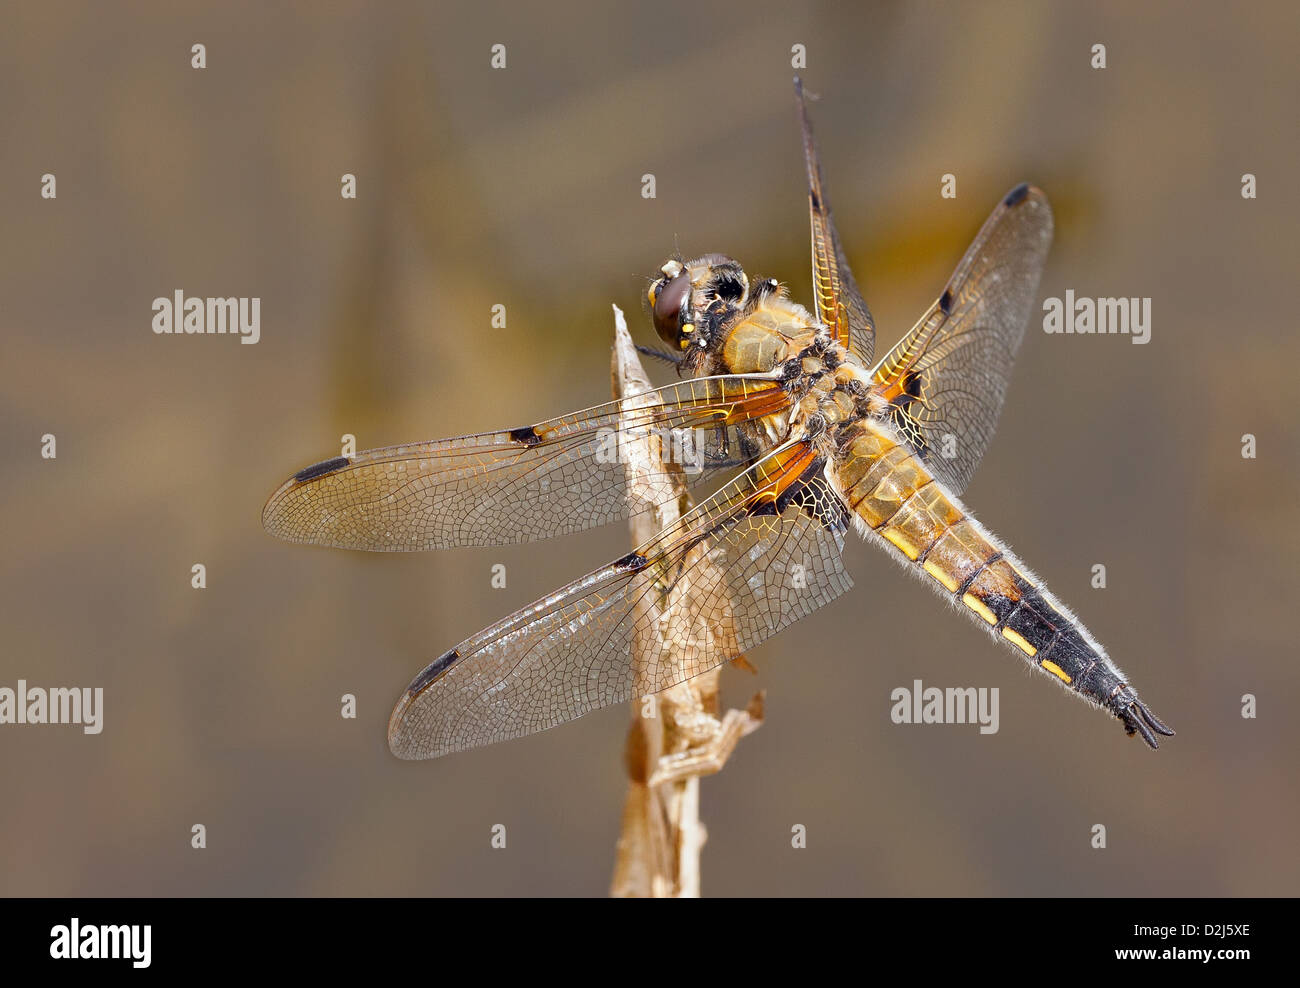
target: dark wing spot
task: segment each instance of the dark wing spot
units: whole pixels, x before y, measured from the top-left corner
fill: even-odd
[[[907,410],[910,405],[921,398],[923,383],[922,374],[915,369],[906,371],[900,383],[900,392],[891,402],[894,411],[909,414]]]
[[[794,484],[785,491],[778,500],[782,505],[791,503],[794,497],[821,474],[825,465],[825,457],[817,456],[804,470]]]
[[[453,649],[444,654],[426,667],[408,687],[407,694],[412,697],[416,696],[461,658],[457,650]]]
[[[801,509],[804,513],[832,531],[841,531],[847,525],[848,513],[841,501],[832,494],[827,486],[819,481],[825,467],[825,458],[820,456],[813,460],[800,476],[774,499],[766,498],[750,506],[747,513],[750,517],[781,516],[791,504]]]
[[[1029,183],[1021,183],[1008,193],[1002,202],[1009,207],[1017,205],[1027,197],[1030,187]]]
[[[808,516],[832,532],[842,532],[847,528],[849,517],[848,509],[841,500],[821,479],[825,464],[825,458],[818,456],[804,471],[797,482],[778,499],[777,507],[782,513],[789,504],[796,505]]]
[[[317,463],[302,470],[295,474],[293,479],[301,483],[317,479],[339,470],[349,465],[350,461],[347,457],[336,457],[331,459]]]
[[[922,377],[920,372],[916,370],[909,370],[906,374],[902,383],[902,390],[903,394],[900,398],[900,404],[902,404],[901,397],[906,396],[908,405],[912,400],[916,400],[921,397],[922,385]]]
[[[646,565],[647,559],[643,556],[636,552],[632,552],[615,561],[613,565],[617,569],[633,571],[637,571]]]
[[[939,301],[939,306],[942,312],[946,315],[951,315],[952,297],[950,289],[945,289]]]
[[[822,201],[818,195],[816,190],[810,189],[809,193],[810,201],[812,209],[820,213],[823,207]]]
[[[891,416],[895,426],[907,443],[925,459],[929,456],[930,450],[924,431],[920,424],[909,409],[910,405],[921,398],[924,383],[921,373],[915,370],[909,370],[904,376],[901,382],[901,392],[891,403]]]
[[[532,446],[538,444],[542,441],[534,426],[528,426],[510,430],[509,435],[512,441],[527,446]]]

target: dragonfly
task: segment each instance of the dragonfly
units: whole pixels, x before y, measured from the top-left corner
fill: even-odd
[[[288,478],[265,503],[261,521],[268,532],[290,542],[384,552],[527,543],[625,519],[635,512],[613,436],[695,436],[690,484],[713,481],[717,489],[638,548],[504,618],[441,654],[416,675],[397,701],[388,726],[389,749],[401,759],[431,758],[546,730],[608,705],[657,693],[742,655],[852,588],[841,554],[849,528],[874,543],[1045,677],[1111,714],[1153,749],[1174,731],[1155,716],[1084,624],[960,500],[992,438],[1053,234],[1053,213],[1042,190],[1020,183],[999,201],[934,303],[890,351],[875,360],[875,324],[847,262],[828,202],[802,83],[794,80],[808,188],[813,292],[811,312],[773,278],[752,277],[725,254],[670,258],[651,281],[646,298],[650,319],[667,351],[638,346],[676,365],[679,382],[560,417],[512,429],[376,449],[315,463]],[[640,506],[676,498],[683,467],[676,457],[664,454],[642,479]]]

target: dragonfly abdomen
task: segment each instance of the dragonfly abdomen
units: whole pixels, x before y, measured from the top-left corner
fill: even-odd
[[[1173,734],[1145,706],[1083,625],[935,479],[917,454],[900,442],[883,422],[866,418],[841,437],[835,472],[846,501],[866,529],[879,536],[907,565],[921,568],[932,587],[1034,666],[1094,704],[1107,708],[1123,721],[1130,734],[1137,732],[1154,748],[1156,733]]]

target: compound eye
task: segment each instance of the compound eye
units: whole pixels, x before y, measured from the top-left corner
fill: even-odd
[[[667,282],[657,294],[653,306],[653,319],[656,331],[662,340],[674,346],[678,344],[681,310],[691,289],[690,279],[686,272],[682,271]]]

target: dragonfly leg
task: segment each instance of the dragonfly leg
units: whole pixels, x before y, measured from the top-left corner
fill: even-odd
[[[650,356],[675,366],[679,366],[683,360],[681,356],[642,345],[636,343],[635,347],[637,351],[645,355]]]

